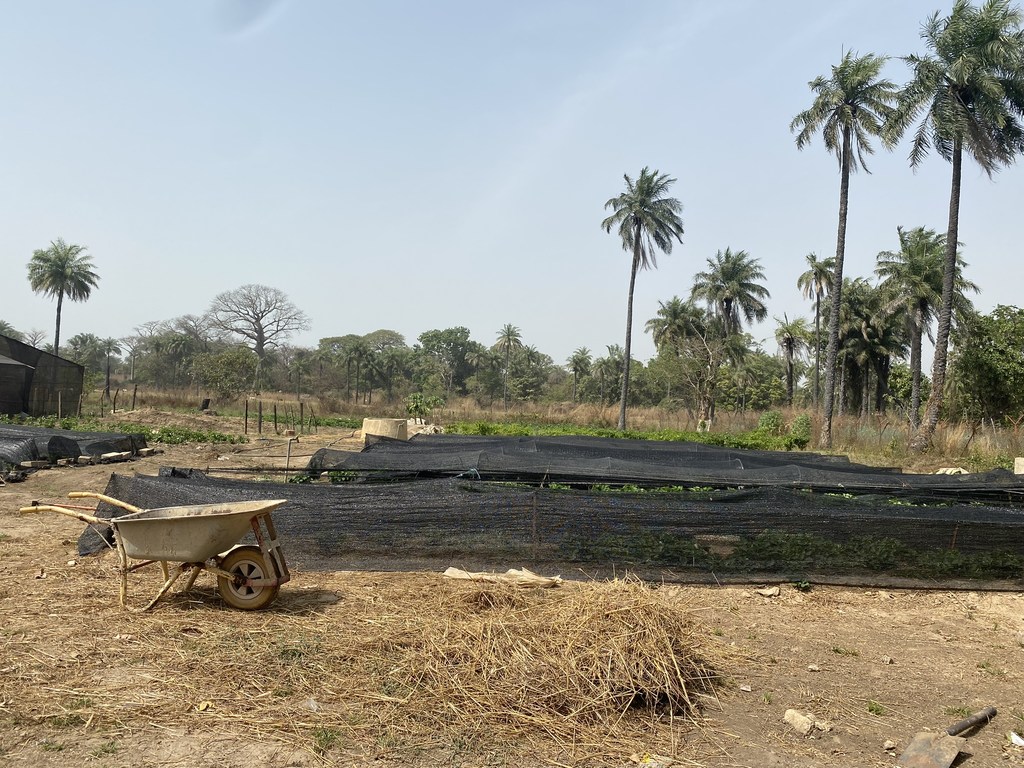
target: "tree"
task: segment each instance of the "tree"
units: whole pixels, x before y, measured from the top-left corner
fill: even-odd
[[[222,293],[215,297],[209,309],[209,316],[213,327],[245,340],[246,345],[254,351],[261,362],[265,360],[268,349],[283,343],[295,333],[309,328],[309,320],[303,312],[292,304],[280,289],[262,285],[248,284],[234,290]]]
[[[59,355],[59,345],[62,309],[65,296],[72,301],[86,301],[97,286],[99,278],[93,268],[92,258],[85,253],[87,247],[78,245],[65,243],[61,237],[51,242],[49,248],[35,250],[28,264],[28,278],[33,292],[57,298],[53,355]]]
[[[255,377],[259,362],[258,358],[250,348],[240,345],[218,353],[199,353],[192,360],[191,366],[193,375],[220,398],[229,399],[248,391]]]
[[[910,337],[910,364],[911,381],[910,400],[908,409],[911,426],[916,429],[920,424],[922,361],[922,340],[925,333],[931,338],[931,324],[941,300],[945,246],[945,235],[939,235],[934,230],[918,227],[908,231],[898,226],[899,251],[883,251],[878,254],[875,272],[882,280],[880,287],[885,295],[885,312],[904,315]],[[972,307],[964,292],[978,290],[978,286],[962,277],[963,260],[958,256],[955,297],[958,316],[964,316]]]
[[[761,300],[770,297],[769,291],[757,281],[764,279],[765,274],[757,259],[752,258],[744,249],[733,253],[729,247],[724,251],[718,251],[713,259],[707,259],[708,270],[697,273],[692,291],[692,298],[706,301],[709,307],[713,308],[722,320],[727,334],[738,333],[742,328],[742,320],[749,322],[764,320],[767,316],[767,308]]]
[[[23,334],[23,341],[33,347],[39,347],[46,335],[44,331],[37,329],[31,329]]]
[[[0,335],[3,335],[18,341],[23,341],[23,335],[18,331],[9,323],[1,319],[0,320]]]
[[[110,399],[111,362],[111,358],[116,355],[120,355],[122,351],[118,340],[113,338],[107,338],[100,341],[100,347],[105,357],[105,381],[104,396]]]
[[[461,326],[447,329],[426,331],[417,338],[419,343],[415,351],[421,365],[420,378],[435,372],[440,379],[445,391],[445,400],[450,399],[453,392],[464,392],[466,380],[471,373],[471,367],[467,359],[475,343],[470,340],[470,332],[467,328]],[[421,380],[418,385],[423,386],[425,382]]]
[[[512,351],[524,347],[521,338],[520,329],[510,324],[506,324],[498,333],[498,340],[491,348],[497,352],[502,353],[504,358],[503,377],[503,395],[504,411],[508,411],[508,381],[510,357]]]
[[[826,149],[837,156],[840,169],[840,194],[836,252],[831,291],[832,300],[829,320],[823,421],[820,442],[825,449],[832,447],[832,418],[835,395],[836,363],[839,345],[839,312],[842,289],[849,196],[849,176],[859,167],[867,171],[864,155],[873,153],[871,138],[880,136],[897,96],[896,88],[890,80],[878,78],[887,58],[870,54],[859,57],[848,51],[838,66],[833,66],[831,78],[819,76],[808,84],[816,96],[811,107],[797,115],[790,124],[790,130],[797,133],[796,143],[799,150],[809,145],[813,136],[820,130]]]
[[[1020,119],[1024,112],[1024,34],[1021,30],[1022,14],[1006,0],[988,0],[978,8],[963,0],[956,0],[949,16],[942,18],[936,12],[924,23],[921,34],[929,53],[903,57],[912,70],[911,80],[901,92],[897,107],[886,125],[886,140],[892,146],[920,116],[920,123],[913,137],[909,159],[912,168],[917,168],[933,147],[952,166],[941,298],[938,313],[932,373],[932,385],[923,420],[911,440],[911,448],[919,452],[930,446],[943,402],[951,325],[954,311],[963,153],[972,157],[989,177],[1002,166],[1009,165],[1024,149],[1024,130]]]
[[[667,192],[676,180],[644,166],[635,182],[628,175],[624,175],[626,191],[607,201],[604,207],[613,211],[601,224],[608,233],[617,226],[623,249],[632,253],[632,259],[628,292],[623,374],[622,378],[618,430],[626,430],[626,413],[629,384],[634,288],[638,269],[656,268],[656,248],[666,254],[671,254],[673,237],[682,243],[683,225],[679,215],[683,205],[675,198],[667,197]]]
[[[592,359],[591,353],[589,349],[585,347],[580,347],[575,350],[567,361],[568,366],[573,376],[572,401],[575,403],[577,399],[578,387],[581,378],[589,374],[591,369]]]
[[[774,318],[777,324],[775,337],[783,354],[786,371],[786,391],[787,405],[792,406],[794,390],[794,363],[797,356],[807,349],[811,334],[806,319],[802,317],[789,321],[785,312],[783,319]]]
[[[815,308],[814,335],[815,366],[814,375],[813,404],[815,412],[817,412],[820,387],[819,381],[820,369],[820,350],[821,346],[820,319],[821,299],[829,290],[836,260],[832,257],[819,261],[815,253],[811,252],[805,256],[808,265],[808,269],[798,277],[797,286],[801,291],[804,297],[813,299]]]
[[[1018,421],[1024,414],[1024,348],[1019,341],[1024,335],[1024,309],[999,305],[988,315],[970,313],[956,331],[957,340],[950,381],[957,384],[949,403],[960,415],[973,421],[985,418],[1003,418],[1008,416]]]

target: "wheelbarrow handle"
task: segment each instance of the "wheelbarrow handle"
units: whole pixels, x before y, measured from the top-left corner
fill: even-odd
[[[951,736],[955,736],[978,724],[983,724],[988,722],[996,716],[997,712],[996,708],[990,706],[950,726],[946,729],[946,733]]]
[[[67,495],[71,498],[94,498],[112,505],[116,506],[134,513],[143,511],[141,508],[108,496],[99,493],[91,492],[71,492]]]
[[[89,515],[83,512],[53,505],[31,505],[33,506],[22,507],[19,511],[24,514],[45,511],[54,512],[78,519],[89,524],[99,524],[111,526],[111,521]]]

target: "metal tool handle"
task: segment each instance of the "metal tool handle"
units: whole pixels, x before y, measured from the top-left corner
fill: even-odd
[[[950,726],[946,729],[946,733],[951,736],[955,736],[978,724],[984,724],[988,722],[996,716],[997,712],[996,708],[990,706]]]

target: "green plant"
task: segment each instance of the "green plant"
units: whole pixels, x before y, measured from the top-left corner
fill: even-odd
[[[812,587],[811,583],[806,580],[801,580],[793,583],[793,587],[798,591],[806,593],[811,591]]]
[[[855,657],[859,656],[859,651],[855,649],[847,648],[839,646],[832,646],[832,652],[838,655],[843,655]]]
[[[944,714],[953,717],[964,718],[971,714],[972,710],[969,707],[963,706],[957,707],[948,707],[944,709]]]
[[[435,409],[443,406],[445,402],[443,398],[435,396],[428,396],[418,392],[410,395],[406,398],[406,409],[409,416],[414,418],[427,420]]]
[[[109,756],[116,754],[119,750],[119,744],[115,741],[107,741],[91,752],[92,756],[97,757]]]
[[[810,443],[812,425],[810,416],[804,413],[797,416],[790,426],[789,435],[796,447],[803,449]]]
[[[883,705],[876,701],[870,700],[867,705],[867,711],[871,714],[878,716],[883,715],[886,711]]]
[[[330,728],[317,728],[313,733],[314,750],[316,754],[322,757],[342,741],[342,733],[336,729]]]
[[[64,750],[65,746],[63,743],[55,742],[49,739],[44,739],[38,744],[43,751],[50,752],[59,752]]]
[[[287,482],[293,484],[311,484],[314,480],[313,475],[302,473],[291,476],[287,480]]]
[[[779,436],[783,434],[784,428],[784,420],[781,412],[772,410],[761,413],[756,431],[764,433],[768,435]]]

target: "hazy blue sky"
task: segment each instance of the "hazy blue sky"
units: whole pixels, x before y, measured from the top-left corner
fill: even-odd
[[[168,3],[43,1],[5,4],[0,32],[0,317],[21,330],[43,329],[52,342],[54,302],[30,292],[25,264],[55,237],[88,246],[102,280],[88,303],[65,305],[62,339],[81,332],[122,338],[142,323],[204,312],[215,295],[250,282],[278,286],[309,316],[313,327],[292,342],[313,347],[321,337],[394,328],[411,344],[425,330],[463,325],[488,346],[506,322],[559,364],[580,345],[599,355],[623,340],[629,260],[618,238],[602,231],[603,204],[646,165],[677,178],[673,191],[684,205],[685,242],[637,279],[634,354],[645,361],[655,350],[643,327],[663,299],[688,295],[695,274],[719,248],[745,249],[765,266],[771,316],[814,315],[794,285],[807,253],[834,255],[839,177],[837,163],[819,141],[798,152],[788,123],[813,100],[807,82],[839,61],[844,49],[898,56],[921,50],[920,25],[931,13],[950,9],[932,0],[661,1],[390,2],[194,0]],[[869,277],[878,251],[897,247],[896,226],[945,228],[950,168],[936,155],[912,174],[905,145],[890,154],[881,149],[852,183],[846,273]],[[965,164],[960,234],[981,309],[1020,302],[1019,229],[1024,193],[1024,169],[1011,166],[990,182],[974,164]],[[772,319],[751,330],[774,353]],[[885,73],[901,84],[908,72],[897,58]]]

